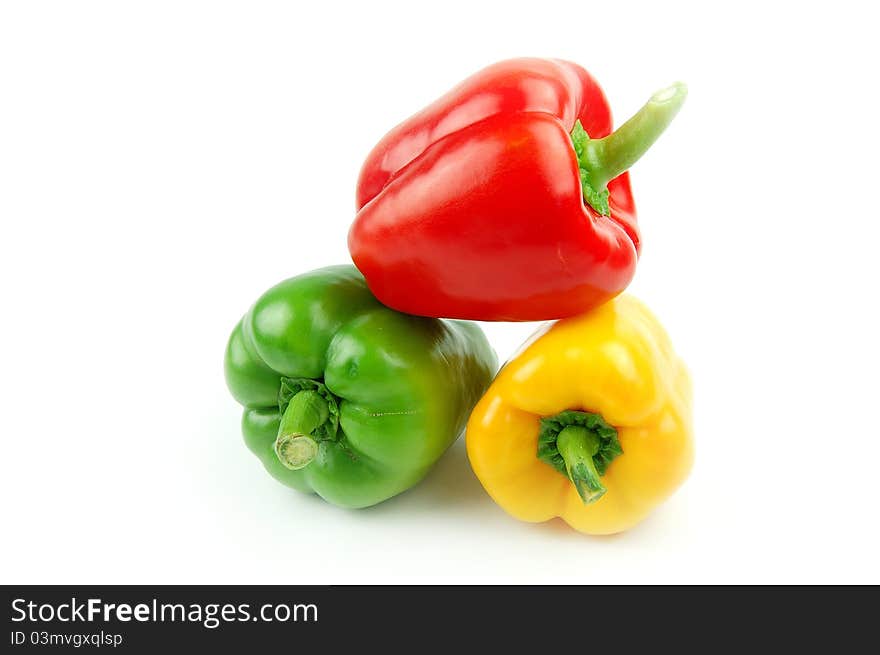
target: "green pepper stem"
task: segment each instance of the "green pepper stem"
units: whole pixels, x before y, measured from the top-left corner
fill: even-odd
[[[297,470],[305,467],[316,457],[318,448],[317,443],[310,435],[329,418],[329,409],[326,399],[315,390],[304,390],[295,394],[282,415],[274,448],[277,457],[284,466],[292,470]]]
[[[606,490],[600,479],[600,475],[596,468],[594,457],[599,450],[600,442],[599,436],[587,428],[579,425],[570,425],[562,430],[558,435],[556,443],[559,454],[563,457],[568,475],[585,504],[595,502],[605,494]]]
[[[654,94],[646,104],[633,116],[616,130],[604,138],[592,139],[585,145],[584,160],[585,168],[589,171],[590,182],[597,191],[605,188],[608,182],[627,170],[643,155],[665,130],[677,114],[686,99],[688,89],[684,83],[678,82]]]

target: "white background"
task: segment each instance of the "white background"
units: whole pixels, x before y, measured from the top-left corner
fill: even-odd
[[[780,3],[570,2],[447,2],[442,3],[92,2],[5,2],[0,10],[0,356],[2,416],[0,581],[4,583],[769,582],[879,582],[880,364],[878,302],[877,36],[865,2]],[[622,536],[591,539],[559,525],[517,523],[491,502],[470,471],[461,439],[419,487],[368,511],[343,511],[278,485],[246,449],[239,434],[239,408],[225,390],[221,363],[229,329],[260,293],[287,276],[348,259],[345,236],[353,216],[355,180],[364,155],[387,130],[467,75],[496,60],[517,55],[556,56],[582,63],[603,83],[619,124],[655,90],[678,78],[689,82],[690,98],[673,126],[632,172],[645,253],[631,290],[654,308],[692,369],[696,392],[697,460],[689,482],[645,523]],[[484,327],[503,361],[534,328],[532,324],[493,324]]]

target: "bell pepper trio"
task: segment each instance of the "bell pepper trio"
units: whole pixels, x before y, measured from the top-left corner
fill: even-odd
[[[580,66],[560,60],[514,59],[485,68],[387,134],[366,158],[357,186],[357,213],[347,240],[355,266],[329,267],[290,279],[265,292],[232,331],[225,358],[226,383],[244,410],[242,429],[246,443],[273,477],[286,485],[344,507],[368,507],[407,490],[423,478],[466,425],[467,452],[474,471],[490,496],[512,516],[533,523],[559,517],[581,533],[606,534],[624,531],[642,520],[686,479],[693,457],[690,380],[660,324],[638,300],[621,294],[633,277],[641,245],[627,170],[669,125],[687,96],[681,83],[657,93],[629,120],[613,132],[610,108],[598,83]],[[496,376],[496,357],[477,324],[458,319],[493,321],[550,320]]]

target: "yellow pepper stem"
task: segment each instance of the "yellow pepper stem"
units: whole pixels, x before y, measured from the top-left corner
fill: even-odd
[[[598,435],[584,426],[576,425],[570,425],[559,432],[556,442],[556,446],[565,463],[567,473],[584,503],[589,504],[595,502],[605,494],[606,488],[602,483],[594,459],[600,448],[600,439]]]
[[[617,437],[617,430],[605,421],[601,414],[576,410],[565,410],[555,415],[541,418],[538,440],[537,457],[570,479],[584,503],[589,504],[601,498],[607,490],[600,480],[610,463],[623,452]]]

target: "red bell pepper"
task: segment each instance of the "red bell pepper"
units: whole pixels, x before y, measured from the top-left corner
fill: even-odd
[[[613,133],[609,105],[597,82],[580,66],[560,60],[514,59],[482,70],[389,132],[370,153],[362,169],[357,190],[358,213],[349,235],[350,252],[373,293],[385,304],[400,311],[426,316],[486,320],[546,320],[579,314],[612,298],[625,288],[633,277],[641,243],[627,169],[647,150],[674,117],[687,94],[681,83],[656,94],[635,116]]]

